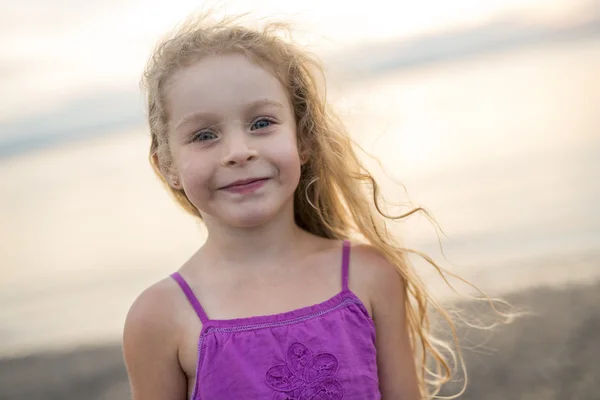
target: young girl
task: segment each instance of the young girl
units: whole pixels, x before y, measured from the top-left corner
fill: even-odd
[[[132,306],[125,325],[123,347],[134,399],[219,400],[247,399],[344,400],[396,399],[413,400],[424,398],[450,378],[453,369],[440,350],[446,345],[430,336],[428,306],[434,304],[406,258],[409,251],[399,246],[385,231],[386,216],[379,208],[376,183],[358,159],[343,126],[334,118],[317,86],[318,63],[305,52],[282,38],[275,24],[262,30],[248,29],[231,20],[212,24],[203,19],[187,24],[157,48],[143,77],[148,94],[151,141],[150,156],[153,168],[179,203],[207,226],[207,240],[176,273],[145,290]]]

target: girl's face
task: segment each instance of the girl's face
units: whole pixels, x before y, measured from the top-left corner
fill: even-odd
[[[251,227],[261,225],[285,210],[293,212],[293,194],[299,182],[301,164],[297,146],[296,127],[293,111],[285,89],[273,75],[241,54],[226,54],[208,57],[176,72],[166,88],[169,119],[169,141],[174,167],[169,180],[175,188],[184,190],[190,201],[200,212],[208,225],[215,222],[237,227]]]

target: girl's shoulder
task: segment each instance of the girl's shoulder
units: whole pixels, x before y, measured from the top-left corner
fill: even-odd
[[[148,348],[152,348],[158,342],[163,348],[176,349],[180,340],[179,335],[181,328],[190,317],[186,304],[186,300],[176,282],[170,277],[166,277],[145,289],[135,300],[131,306],[126,317],[123,335],[124,347],[129,345],[139,349],[146,344]]]
[[[133,303],[126,318],[123,334],[123,353],[133,392],[137,393],[134,398],[165,398],[171,396],[179,396],[184,397],[187,390],[185,382],[186,376],[186,371],[182,370],[179,355],[179,349],[182,339],[185,307],[181,307],[185,300],[178,291],[177,285],[169,278],[165,278],[144,290]]]
[[[390,300],[402,301],[404,297],[404,282],[397,267],[386,259],[384,255],[371,245],[349,241],[348,274],[348,288],[361,299],[372,317],[376,308],[386,307]],[[338,241],[323,238],[322,243],[326,253],[330,254],[329,260],[344,258]],[[338,263],[332,263],[336,266],[341,264],[343,269],[343,259]]]
[[[378,283],[383,280],[394,279],[400,276],[399,273],[398,268],[387,260],[384,255],[379,252],[376,248],[367,244],[357,243],[352,245],[351,249],[350,268],[355,270],[354,272],[368,281],[373,281]]]
[[[180,305],[181,301],[178,288],[172,278],[166,277],[143,290],[134,301],[131,306],[127,315],[126,323],[135,324],[141,324],[149,327],[156,328],[165,327],[177,320],[177,312],[181,309]]]
[[[370,245],[358,243],[352,243],[349,267],[349,287],[362,299],[370,313],[372,317],[380,310],[385,309],[391,301],[403,302],[404,298],[404,283],[397,267],[390,262],[376,249]]]

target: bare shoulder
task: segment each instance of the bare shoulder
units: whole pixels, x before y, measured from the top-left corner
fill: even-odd
[[[360,288],[367,299],[375,323],[378,366],[378,373],[382,398],[388,399],[420,399],[419,389],[414,355],[410,341],[410,328],[406,320],[405,284],[397,268],[373,247],[364,245],[357,245],[353,248],[350,274],[354,273],[355,279],[350,282]]]
[[[383,255],[372,246],[364,244],[353,244],[351,249],[350,268],[350,277],[349,282],[350,286],[363,301],[370,312],[371,316],[375,317],[392,302],[402,302],[404,299],[404,282],[396,266],[389,262],[384,255]]]
[[[151,286],[142,292],[131,306],[126,319],[123,335],[123,352],[134,399],[174,398],[174,394],[178,393],[184,396],[187,391],[185,374],[181,368],[178,357],[178,348],[180,327],[177,305],[179,301],[176,290],[176,284],[167,278]]]
[[[356,268],[356,273],[365,274],[365,278],[368,278],[376,280],[383,280],[400,278],[400,275],[396,267],[391,263],[376,249],[372,246],[364,244],[353,244],[351,250],[351,260],[355,263],[352,265]]]
[[[136,299],[130,308],[126,319],[125,328],[125,332],[135,333],[139,329],[149,329],[161,331],[171,328],[176,321],[176,317],[175,313],[177,309],[176,302],[176,287],[169,277],[154,284],[143,291]]]

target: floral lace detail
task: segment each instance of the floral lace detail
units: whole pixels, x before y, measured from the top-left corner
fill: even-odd
[[[335,377],[338,369],[338,359],[330,353],[320,353],[313,356],[311,352],[305,345],[296,342],[289,346],[286,356],[286,364],[275,365],[266,372],[266,384],[274,390],[272,400],[341,400],[343,396],[343,387]]]

